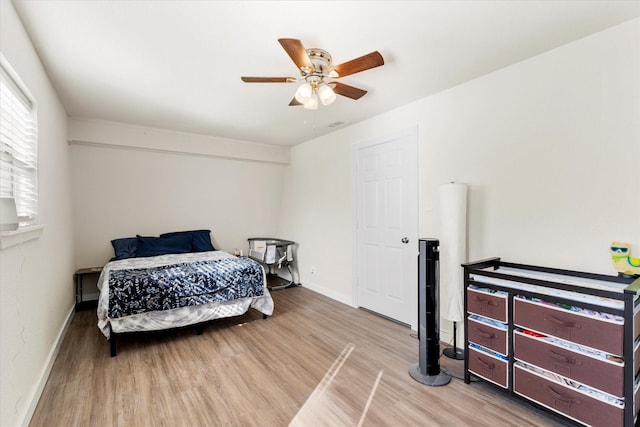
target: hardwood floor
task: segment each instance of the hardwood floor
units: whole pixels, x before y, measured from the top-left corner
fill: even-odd
[[[561,426],[556,419],[482,382],[467,385],[460,379],[453,378],[447,386],[427,387],[411,379],[407,368],[418,359],[418,342],[410,329],[365,311],[352,308],[301,287],[273,291],[275,314],[266,320],[254,309],[243,316],[213,322],[198,336],[192,328],[139,335],[118,337],[118,357],[110,358],[108,342],[97,328],[95,310],[89,310],[76,313],[31,422],[31,426],[356,426]],[[440,365],[456,377],[462,378],[464,363],[442,356]]]

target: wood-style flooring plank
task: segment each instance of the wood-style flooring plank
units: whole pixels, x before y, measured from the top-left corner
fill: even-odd
[[[441,357],[441,366],[455,376],[447,386],[429,387],[415,381],[408,375],[408,367],[418,359],[418,341],[410,329],[366,311],[355,309],[301,287],[271,292],[275,303],[274,315],[266,320],[254,309],[242,316],[214,321],[199,336],[193,328],[118,337],[118,357],[110,358],[108,340],[98,331],[95,310],[77,312],[65,338],[31,422],[30,427],[81,426],[222,426],[226,427],[263,426],[484,426],[490,427],[517,426],[551,427],[563,425],[559,420],[483,382],[466,385],[462,380],[463,362]]]

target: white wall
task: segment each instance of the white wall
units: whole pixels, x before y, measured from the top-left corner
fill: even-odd
[[[437,238],[440,232],[438,205],[438,186],[453,180],[469,184],[468,219],[468,260],[497,256],[505,260],[615,275],[607,249],[612,239],[632,242],[636,256],[640,256],[640,71],[640,21],[636,19],[445,91],[293,148],[291,166],[287,169],[279,234],[299,242],[298,259],[303,284],[343,301],[352,303],[352,191],[350,177],[350,145],[418,125],[420,152],[420,236]],[[443,340],[450,333],[450,324],[443,322]],[[317,273],[310,275],[312,265]]]
[[[136,125],[81,118],[69,118],[69,140],[73,143],[139,149],[145,151],[151,151],[240,160],[285,164],[289,162],[289,147],[282,146],[189,133],[152,128]]]
[[[208,141],[210,146],[202,145],[202,136],[110,123],[93,122],[90,129],[82,122],[82,132],[78,131],[78,121],[73,120],[70,132],[71,139],[82,141],[71,145],[75,223],[76,264],[79,268],[103,265],[114,255],[110,241],[116,238],[140,235],[156,236],[165,232],[195,229],[210,229],[214,247],[231,252],[236,248],[248,249],[247,238],[276,234],[280,207],[284,162],[288,160],[288,150],[274,156],[267,146],[264,160],[233,158],[234,154],[244,155],[238,147],[244,144],[261,145],[253,143],[236,142],[236,147],[225,151],[227,157],[215,157],[211,151],[217,147],[217,141]],[[153,140],[163,140],[163,151],[155,151],[148,148]]]
[[[0,250],[0,426],[27,425],[47,377],[62,334],[71,315],[74,302],[73,284],[74,262],[69,153],[66,130],[66,114],[54,91],[10,1],[0,0],[0,49],[37,101],[39,128],[39,196],[40,222],[47,225],[39,238]]]
[[[283,188],[283,198],[278,235],[297,242],[296,262],[300,280],[305,286],[345,303],[351,304],[352,262],[351,258],[352,250],[352,216],[350,143],[359,139],[349,131],[342,131],[331,136],[293,147],[291,151],[291,164],[286,170]],[[316,273],[311,274],[312,267]]]

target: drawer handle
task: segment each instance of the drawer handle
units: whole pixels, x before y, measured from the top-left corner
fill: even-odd
[[[569,363],[573,364],[575,361],[571,358],[567,356],[557,353],[553,350],[549,350],[550,356],[553,359],[567,363]]]
[[[575,398],[569,397],[571,396],[566,396],[560,393],[550,386],[547,386],[548,391],[550,392],[553,397],[566,403],[570,403],[581,404],[581,399]]]
[[[549,320],[550,320],[554,323],[567,327],[581,328],[581,324],[573,321],[566,321],[558,318],[552,315],[548,315]]]
[[[493,362],[487,362],[480,357],[479,356],[475,358],[486,368],[491,370],[495,368],[495,363]]]
[[[474,299],[478,302],[486,303],[488,305],[494,306],[498,306],[498,304],[496,301],[481,297],[477,297]]]
[[[550,356],[553,359],[570,364],[580,366],[582,366],[582,362],[578,361],[575,359],[571,357],[564,355],[563,355],[552,350],[549,350]]]
[[[487,332],[479,328],[476,328],[477,333],[483,338],[488,339],[493,339],[496,337],[495,333],[491,332]]]

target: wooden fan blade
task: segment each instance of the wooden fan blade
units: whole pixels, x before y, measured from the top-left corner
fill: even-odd
[[[332,77],[342,77],[353,74],[373,68],[384,65],[384,60],[382,56],[377,50],[368,54],[344,63],[335,66],[329,74]]]
[[[295,106],[304,105],[301,103],[294,97],[288,105],[291,106]]]
[[[298,81],[293,77],[247,77],[243,76],[241,78],[243,82],[254,83],[290,83]]]
[[[302,72],[307,73],[312,73],[315,69],[309,58],[309,57],[301,41],[297,39],[286,38],[277,39],[279,42],[290,57],[296,65]]]
[[[333,88],[334,93],[340,95],[356,100],[360,98],[365,95],[367,91],[341,83],[337,82],[331,82],[330,85],[336,85]]]

